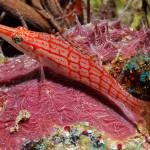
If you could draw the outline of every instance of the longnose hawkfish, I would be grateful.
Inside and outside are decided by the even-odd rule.
[[[141,110],[146,111],[145,107],[142,102],[131,95],[112,77],[106,73],[102,66],[98,66],[93,60],[90,55],[84,54],[79,50],[61,37],[56,36],[52,34],[43,33],[35,32],[25,29],[27,28],[21,27],[13,28],[2,25],[0,25],[0,37],[22,52],[41,62],[44,65],[48,66],[52,70],[67,77],[80,82],[87,85],[100,92],[104,92],[112,97],[119,103],[119,101],[126,105],[130,110],[139,115]]]

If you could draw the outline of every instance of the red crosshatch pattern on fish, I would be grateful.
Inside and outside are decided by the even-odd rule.
[[[68,77],[81,82],[93,88],[100,92],[102,91],[108,94],[117,100],[122,102],[127,105],[130,109],[134,110],[135,106],[140,108],[140,101],[134,97],[132,96],[124,89],[121,86],[117,81],[108,74],[107,74],[103,68],[94,63],[94,62],[90,55],[85,55],[80,52],[73,46],[64,40],[63,39],[62,37],[58,37],[54,35],[50,35],[42,33],[34,32],[33,32],[21,27],[16,28],[11,28],[1,25],[0,26],[0,36],[5,39],[9,38],[12,45],[24,53],[25,53],[39,60],[39,56],[42,62],[53,70],[60,73],[61,73],[62,70],[62,74]],[[21,42],[16,44],[12,39],[12,34],[13,36],[15,35],[24,39]],[[28,50],[24,47],[30,47],[29,46],[33,48],[29,54]]]

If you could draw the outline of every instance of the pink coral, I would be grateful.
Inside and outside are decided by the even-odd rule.
[[[94,126],[98,129],[103,131],[112,138],[122,140],[126,139],[129,136],[135,135],[136,130],[130,120],[134,120],[132,115],[128,118],[119,116],[119,107],[122,107],[120,103],[117,110],[116,108],[117,113],[113,110],[113,106],[112,103],[105,105],[104,106],[103,102],[109,101],[113,102],[113,100],[102,93],[100,97],[93,91],[75,85],[71,82],[63,82],[55,76],[56,77],[50,76],[51,81],[46,81],[43,83],[39,82],[36,80],[32,80],[13,86],[5,88],[1,88],[0,93],[0,100],[4,106],[0,114],[0,147],[3,149],[19,149],[24,142],[28,140],[37,139],[45,135],[51,134],[54,125],[59,125],[63,126],[78,122],[88,122]],[[6,65],[8,68],[12,66],[14,61],[16,67],[8,72],[0,79],[4,85],[4,81],[11,83],[10,79],[13,81],[18,79],[20,80],[27,76],[29,72],[27,65],[29,62],[33,62],[29,58],[25,56],[20,56],[17,60],[13,59],[9,61],[9,65]],[[15,125],[15,120],[21,110],[26,109],[31,115],[30,119],[19,124],[19,128],[18,132],[10,133],[10,128]],[[35,68],[35,62],[30,65],[30,70],[33,74],[36,72]],[[11,79],[7,74],[12,75],[14,71],[14,74]],[[23,63],[20,67],[20,60]],[[107,105],[111,106],[112,108],[109,108]],[[126,113],[127,109],[123,111]],[[20,72],[23,71],[24,75]],[[90,91],[93,93],[88,93]]]

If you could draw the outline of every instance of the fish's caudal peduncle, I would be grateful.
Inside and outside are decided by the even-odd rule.
[[[1,25],[0,26],[0,37],[1,37],[19,50],[35,59],[36,59],[45,65],[49,67],[54,71],[70,78],[81,82],[87,85],[100,92],[104,92],[106,93],[118,101],[122,102],[123,103],[132,110],[138,114],[140,113],[138,109],[142,108],[140,101],[129,94],[126,90],[122,88],[118,82],[108,74],[105,71],[102,67],[100,67],[96,64],[94,62],[89,55],[82,54],[80,51],[76,50],[76,48],[67,42],[62,38],[57,36],[44,33],[34,32],[26,29],[22,27],[14,28],[8,27]]]

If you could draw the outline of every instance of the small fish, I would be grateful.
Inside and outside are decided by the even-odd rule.
[[[86,55],[77,50],[77,49],[68,42],[61,37],[56,36],[52,34],[43,33],[35,32],[25,29],[27,28],[21,27],[13,28],[2,25],[0,25],[0,37],[5,40],[17,49],[35,59],[39,61],[44,65],[48,66],[52,70],[57,73],[61,74],[67,77],[80,82],[87,85],[92,88],[100,92],[104,92],[112,97],[117,101],[124,103],[127,107],[135,113],[139,115],[141,111],[145,111],[142,101],[134,97],[130,94],[112,77],[107,73],[105,71],[103,67],[96,64],[93,60],[90,55]]]

